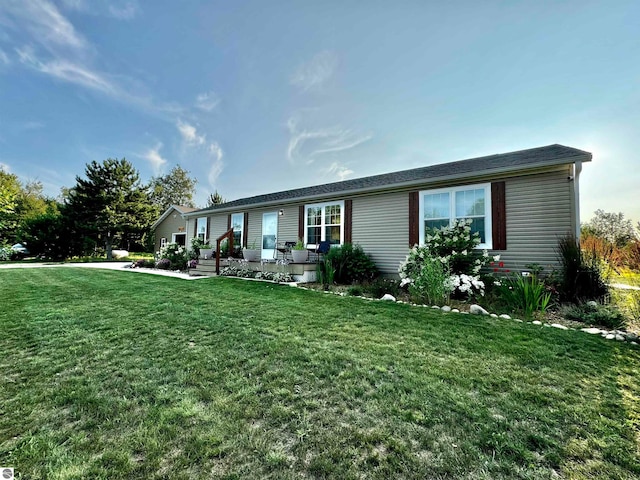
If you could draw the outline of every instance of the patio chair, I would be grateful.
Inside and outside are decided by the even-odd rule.
[[[328,241],[322,241],[317,244],[316,250],[315,248],[314,252],[316,255],[316,263],[320,263],[321,256],[323,256],[328,253],[331,247],[331,243]]]

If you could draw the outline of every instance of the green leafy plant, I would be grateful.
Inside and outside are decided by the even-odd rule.
[[[195,260],[199,258],[201,249],[208,249],[212,248],[209,242],[205,242],[205,241],[198,237],[191,238],[191,248],[189,252],[188,251],[188,256],[190,260]]]
[[[537,275],[533,274],[526,276],[515,274],[502,280],[498,293],[499,297],[510,311],[520,313],[529,319],[538,312],[544,313],[548,307],[552,298],[552,294],[548,292],[543,282],[539,280]]]
[[[324,285],[325,289],[328,289],[330,285],[333,285],[336,271],[331,262],[328,258],[325,258],[324,261],[318,263],[316,267],[316,281],[321,284]]]
[[[491,260],[486,250],[481,251],[476,248],[480,243],[480,235],[476,232],[472,233],[471,228],[472,221],[468,219],[458,219],[451,225],[432,230],[426,235],[424,245],[413,247],[404,262],[399,265],[399,273],[403,286],[414,284],[424,268],[432,268],[426,266],[428,262],[439,262],[447,273],[445,285],[453,295],[466,296],[477,293],[484,295],[484,284],[479,277],[480,270]],[[500,256],[494,256],[493,260],[498,261]]]
[[[376,298],[379,298],[386,294],[389,294],[398,297],[402,291],[399,281],[388,278],[376,278],[375,280],[363,284],[364,292]]]
[[[184,247],[175,243],[169,243],[163,247],[162,247],[158,253],[158,259],[163,260],[167,259],[170,263],[169,268],[175,270],[183,270],[187,267],[188,253]]]
[[[557,250],[561,263],[560,284],[559,286],[562,300],[574,303],[590,300],[602,301],[608,295],[608,289],[604,276],[606,271],[601,260],[594,251],[584,253],[573,235],[568,235],[559,239]]]
[[[599,304],[594,301],[590,301],[585,303],[570,306],[564,310],[564,316],[568,319],[583,322],[589,325],[597,325],[612,329],[617,329],[623,327],[625,323],[625,318],[617,307],[610,305],[603,305]]]
[[[330,262],[335,272],[335,281],[340,284],[349,284],[357,282],[369,281],[376,277],[378,270],[373,261],[364,251],[361,246],[347,243],[340,246],[331,248],[325,257],[325,260]]]
[[[433,258],[422,263],[420,268],[413,279],[408,285],[409,292],[412,298],[415,302],[429,304],[441,304],[448,301],[450,290],[448,286],[449,275],[444,265]]]
[[[299,237],[296,243],[292,248],[294,250],[305,250],[306,248],[306,247],[302,239],[300,238]]]

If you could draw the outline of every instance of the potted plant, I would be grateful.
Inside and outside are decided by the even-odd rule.
[[[307,261],[309,253],[304,244],[303,240],[299,238],[296,243],[292,248],[291,255],[292,253],[292,259],[294,263],[303,263]]]
[[[254,239],[251,245],[247,248],[243,248],[243,258],[250,262],[259,262],[261,258],[261,251],[257,247],[257,239]]]

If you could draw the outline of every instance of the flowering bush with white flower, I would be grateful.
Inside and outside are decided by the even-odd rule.
[[[188,255],[186,249],[182,246],[176,243],[168,243],[157,252],[156,253],[156,259],[158,263],[162,260],[167,259],[170,263],[170,269],[175,270],[183,270],[187,268]]]
[[[457,219],[452,225],[433,230],[426,235],[425,242],[422,246],[414,246],[411,250],[405,261],[400,264],[399,271],[402,285],[410,285],[410,290],[418,285],[423,285],[423,289],[435,280],[432,263],[438,263],[443,266],[445,275],[443,282],[447,291],[453,294],[461,294],[465,296],[477,293],[484,295],[484,284],[479,278],[480,271],[490,260],[499,261],[499,256],[490,258],[487,250],[480,250],[476,248],[480,243],[480,235],[476,232],[471,232],[471,219]]]

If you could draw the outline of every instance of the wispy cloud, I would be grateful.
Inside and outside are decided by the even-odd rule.
[[[346,179],[346,178],[354,173],[354,171],[343,165],[337,162],[333,162],[325,171],[330,175],[335,176],[341,181]]]
[[[9,0],[2,3],[0,10],[0,15],[8,14],[7,22],[12,29],[19,31],[23,30],[35,41],[48,50],[62,47],[74,50],[82,50],[88,47],[86,40],[77,32],[72,24],[64,17],[53,3],[45,0]]]
[[[0,4],[0,23],[12,30],[11,38],[20,63],[29,68],[58,80],[64,81],[107,96],[122,103],[168,119],[170,114],[172,122],[175,114],[184,111],[181,107],[174,104],[165,104],[157,102],[150,96],[140,92],[145,89],[140,82],[121,74],[111,75],[95,68],[93,59],[97,56],[95,49],[74,27],[61,13],[53,3],[47,0],[10,0]],[[68,0],[65,4],[68,8],[80,9],[89,8],[83,0]],[[129,5],[133,8],[137,8],[137,3],[130,1],[123,4],[115,4],[118,8]]]
[[[9,65],[11,62],[9,56],[3,51],[5,50],[0,49],[0,65],[4,64],[5,65]]]
[[[196,107],[204,111],[210,112],[219,104],[220,98],[213,92],[207,92],[198,95],[196,99]]]
[[[176,125],[183,139],[187,144],[192,145],[203,145],[206,140],[205,135],[198,135],[196,127],[180,120],[179,119]]]
[[[133,2],[126,2],[125,4],[120,6],[114,5],[109,5],[109,13],[114,17],[123,20],[129,20],[135,17],[139,10],[137,3]]]
[[[217,142],[212,142],[209,146],[208,151],[210,158],[211,163],[209,169],[208,176],[208,180],[209,184],[212,189],[216,187],[217,180],[222,172],[224,167],[223,158],[223,151],[220,146]]]
[[[328,51],[324,51],[315,55],[310,61],[299,66],[290,79],[291,84],[305,91],[319,89],[333,74],[338,63],[336,55]]]
[[[161,173],[165,164],[167,164],[167,160],[160,155],[160,151],[163,146],[162,142],[158,142],[155,147],[151,148],[145,153],[141,156],[151,163],[155,176]]]
[[[0,163],[0,171],[4,171],[5,173],[9,173],[11,170],[10,166],[8,164],[1,162]]]
[[[290,139],[287,151],[287,157],[290,163],[294,164],[301,160],[311,163],[315,162],[315,157],[325,154],[347,150],[355,147],[371,139],[373,134],[367,133],[359,133],[351,129],[347,129],[337,126],[324,128],[306,129],[301,129],[298,124],[299,122],[294,118],[290,118],[287,124],[290,134]]]
[[[117,19],[126,20],[130,20],[136,16],[140,10],[138,2],[131,0],[90,0],[62,0],[62,4],[65,8],[81,12],[86,14],[101,15],[106,15]]]

